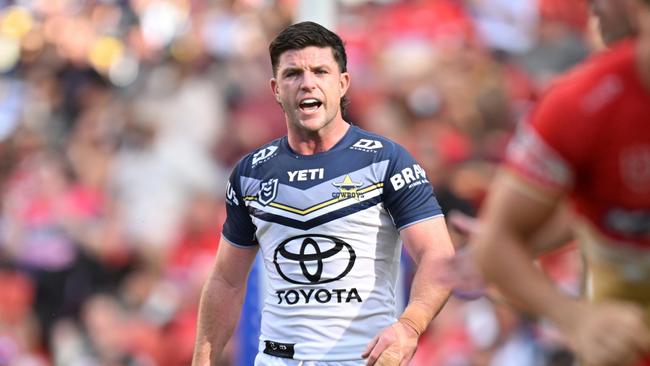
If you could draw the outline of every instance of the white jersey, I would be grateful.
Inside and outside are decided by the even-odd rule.
[[[233,171],[227,190],[227,219],[224,225],[223,237],[234,246],[250,247],[259,245],[267,275],[259,351],[275,356],[300,360],[356,360],[375,335],[395,321],[395,291],[402,244],[397,231],[407,226],[442,214],[424,171],[402,147],[389,140],[352,126],[341,140],[330,151],[308,156],[299,155],[291,150],[286,137],[276,140],[243,158]]]

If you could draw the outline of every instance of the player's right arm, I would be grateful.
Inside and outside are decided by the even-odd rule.
[[[247,278],[259,247],[255,238],[255,228],[248,213],[243,197],[240,185],[240,170],[249,163],[245,159],[233,170],[226,187],[226,209],[227,217],[223,227],[221,239],[214,266],[203,288],[200,301],[196,340],[192,366],[208,366],[215,365],[222,355],[223,349],[232,334],[240,315],[246,288]]]
[[[221,239],[215,263],[210,275],[203,288],[200,301],[196,341],[192,366],[205,366],[216,365],[222,354],[224,347],[231,336],[239,318],[246,290],[246,281],[257,251],[257,247],[247,248],[239,248]]]
[[[520,179],[508,172],[503,172],[496,179],[483,212],[484,222],[480,232],[475,236],[473,245],[477,261],[487,281],[494,283],[503,295],[536,315],[550,319],[566,335],[568,343],[586,366],[599,366],[630,365],[647,352],[650,335],[644,324],[642,311],[634,305],[615,302],[592,304],[568,296],[555,287],[533,263],[533,247],[529,244],[536,227],[548,219],[554,209],[559,196],[537,189],[531,184]]]
[[[566,192],[570,190],[581,162],[591,158],[593,147],[589,145],[592,122],[580,114],[574,91],[565,87],[549,93],[535,111],[530,125],[524,125],[509,147],[508,158],[510,169],[504,169],[495,178],[482,212],[482,226],[472,240],[475,257],[486,280],[495,284],[503,295],[533,314],[549,319],[557,325],[567,338],[569,345],[585,365],[592,366],[629,365],[649,350],[650,336],[643,321],[643,314],[635,304],[612,302],[594,304],[568,296],[555,287],[534,264],[534,234],[553,214],[565,199]]]

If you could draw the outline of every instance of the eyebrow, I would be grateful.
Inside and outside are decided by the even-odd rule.
[[[281,74],[285,74],[288,72],[294,72],[298,71],[302,72],[303,68],[302,67],[294,66],[288,66],[281,70]],[[330,69],[330,66],[326,64],[317,64],[319,65],[310,66],[309,69],[312,70],[326,69]]]
[[[282,74],[286,74],[288,72],[302,71],[302,68],[298,67],[290,66],[289,67],[285,67],[285,68],[281,70]]]

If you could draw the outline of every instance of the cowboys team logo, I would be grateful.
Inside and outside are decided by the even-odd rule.
[[[362,193],[358,193],[358,189],[362,186],[362,182],[353,182],[350,176],[346,175],[342,182],[337,182],[331,183],[340,190],[339,192],[332,193],[332,197],[341,200],[349,198],[353,198],[357,200],[364,197]]]
[[[265,206],[272,202],[277,196],[278,180],[277,178],[273,179],[273,178],[261,183],[260,190],[258,194],[258,202]]]

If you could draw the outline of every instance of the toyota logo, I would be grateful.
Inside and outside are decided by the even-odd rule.
[[[276,248],[273,261],[278,272],[282,278],[291,283],[304,285],[329,283],[343,278],[353,267],[356,257],[355,251],[349,244],[335,237],[315,234],[290,237],[284,241]],[[333,260],[324,263],[324,259],[333,258]],[[300,273],[297,269],[295,265],[299,267]],[[328,269],[324,271],[326,265]]]

